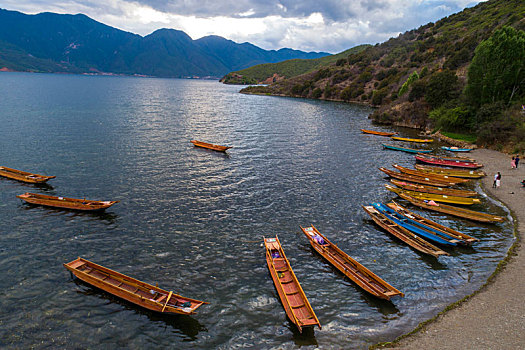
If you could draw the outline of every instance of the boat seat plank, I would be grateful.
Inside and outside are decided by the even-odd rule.
[[[167,295],[161,295],[161,297],[155,300],[158,302],[161,302],[166,299]]]

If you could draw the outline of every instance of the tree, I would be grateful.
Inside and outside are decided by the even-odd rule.
[[[442,105],[446,102],[456,98],[459,96],[459,82],[455,72],[449,70],[445,70],[434,74],[429,78],[429,80],[425,90],[425,100],[431,107],[436,108]]]
[[[506,26],[501,29],[496,31],[490,38],[480,43],[476,49],[475,53],[468,72],[468,84],[465,92],[470,102],[473,106],[478,107],[484,104],[502,101],[508,104],[519,97],[525,95],[525,32],[521,30],[517,30],[511,27]]]

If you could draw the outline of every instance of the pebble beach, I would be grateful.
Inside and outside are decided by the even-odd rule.
[[[488,195],[502,203],[511,211],[515,226],[515,242],[509,251],[506,259],[500,263],[499,268],[479,291],[461,301],[425,324],[412,333],[402,337],[388,346],[403,349],[525,349],[525,302],[523,301],[525,284],[525,255],[522,243],[525,232],[525,188],[521,183],[525,178],[525,164],[520,163],[517,169],[511,169],[511,156],[496,151],[484,149],[476,149],[469,155],[484,165],[483,169],[488,175],[482,179],[482,188]],[[494,176],[498,171],[502,173],[501,187],[496,189],[492,187]]]

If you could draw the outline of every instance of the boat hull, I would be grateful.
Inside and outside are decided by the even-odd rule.
[[[478,196],[478,193],[474,191],[439,187],[422,185],[415,183],[400,181],[395,179],[391,179],[390,182],[395,185],[405,190],[435,194],[462,197],[474,197]]]
[[[388,190],[397,194],[402,193],[417,199],[424,200],[431,200],[446,203],[462,205],[470,205],[477,204],[481,203],[480,199],[475,198],[461,197],[446,195],[435,194],[429,193],[412,191],[396,188],[387,184],[385,186]]]
[[[103,211],[119,201],[98,201],[52,196],[26,192],[26,193],[16,196],[19,198],[30,204],[39,205],[57,208],[74,210],[85,211]]]
[[[469,179],[461,178],[457,178],[442,174],[436,174],[423,172],[415,169],[411,169],[400,166],[401,165],[394,164],[393,167],[399,171],[408,175],[417,176],[425,178],[429,178],[434,180],[448,182],[456,184],[466,183],[470,181]]]
[[[456,177],[463,178],[478,179],[487,175],[481,170],[456,169],[445,168],[438,166],[433,166],[418,164],[416,164],[415,167],[418,170],[424,173],[430,173],[446,175]]]
[[[448,187],[453,186],[457,183],[453,182],[436,180],[429,177],[425,177],[415,176],[394,171],[382,167],[378,169],[393,178],[395,178],[399,180],[412,182],[421,184],[425,185],[441,187]]]
[[[404,296],[404,294],[390,285],[354,259],[345,253],[332,243],[314,227],[310,226],[305,228],[301,227],[302,231],[309,240],[312,247],[331,264],[365,291],[379,298],[388,300],[397,295]],[[320,236],[324,244],[320,244],[315,238]]]
[[[189,141],[194,144],[194,146],[202,148],[204,148],[220,152],[225,152],[229,149],[233,147],[229,146],[225,146],[217,145],[200,141],[194,140]]]
[[[387,136],[389,137],[397,134],[397,132],[384,132],[371,130],[361,129],[359,129],[363,132],[361,133],[370,134],[381,136]]]
[[[429,157],[421,155],[416,155],[415,157],[417,161],[429,164],[436,165],[452,167],[464,168],[477,169],[484,165],[474,162],[460,161],[459,160],[455,161],[442,159],[435,157]]]
[[[305,327],[313,327],[317,325],[320,329],[321,326],[298,280],[293,271],[289,262],[284,253],[277,237],[273,238],[264,238],[264,242],[266,249],[266,259],[268,268],[278,294],[287,316],[297,327],[301,333]]]
[[[431,139],[418,139],[408,138],[398,137],[392,136],[391,139],[399,141],[415,142],[422,143],[430,143],[434,141]]]
[[[431,150],[414,149],[412,148],[400,147],[392,145],[386,144],[382,144],[382,146],[386,149],[394,150],[398,151],[402,151],[404,152],[417,154],[418,153],[429,153],[433,151]]]
[[[436,257],[436,258],[442,255],[449,255],[448,253],[442,250],[406,229],[389,219],[372,206],[362,206],[365,211],[372,219],[376,224],[395,237],[399,239],[414,249],[422,253]]]
[[[36,174],[31,173],[23,171],[2,166],[0,166],[0,176],[28,183],[39,184],[44,183],[51,179],[55,178],[57,176],[47,176]]]
[[[183,297],[125,275],[83,259],[81,257],[63,265],[68,270],[76,277],[84,282],[146,309],[163,313],[182,314],[188,315],[195,314],[195,310],[202,305],[208,303],[201,301]]]

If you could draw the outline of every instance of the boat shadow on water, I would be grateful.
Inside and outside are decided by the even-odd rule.
[[[293,336],[293,340],[295,344],[300,347],[303,346],[318,346],[317,340],[315,336],[315,328],[312,327],[304,328],[302,333],[298,330],[297,326],[287,317],[287,323],[286,327],[292,332]]]
[[[39,208],[46,213],[43,215],[47,216],[66,215],[73,218],[82,218],[82,217],[95,219],[96,220],[102,220],[112,224],[118,219],[118,215],[112,212],[109,212],[105,210],[99,211],[82,211],[70,209],[62,208],[56,208],[29,203],[23,202],[21,201],[20,207],[24,210],[35,210]]]
[[[161,322],[184,334],[186,341],[192,341],[197,340],[197,335],[201,332],[208,332],[207,328],[194,318],[188,315],[172,314],[164,314],[139,307],[128,301],[117,297],[105,291],[88,284],[77,278],[71,275],[71,282],[75,283],[80,288],[75,292],[86,296],[95,296],[100,298],[122,306],[127,310],[133,311],[137,314],[146,316],[151,322]]]

